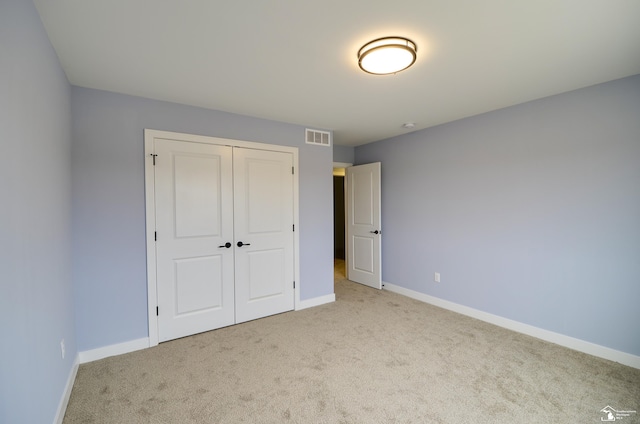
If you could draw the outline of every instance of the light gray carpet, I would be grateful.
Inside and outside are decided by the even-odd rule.
[[[63,423],[473,423],[598,423],[604,415],[599,411],[607,405],[619,410],[640,410],[640,370],[582,354],[385,291],[378,291],[338,278],[335,303],[274,316],[162,344],[157,347],[81,365]],[[632,416],[622,421],[627,424],[640,422],[640,417]]]

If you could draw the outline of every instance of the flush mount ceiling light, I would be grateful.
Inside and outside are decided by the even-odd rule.
[[[393,74],[408,68],[415,62],[416,58],[417,46],[413,41],[403,37],[384,37],[372,41],[364,45],[358,52],[358,63],[361,69],[368,73],[379,75]]]

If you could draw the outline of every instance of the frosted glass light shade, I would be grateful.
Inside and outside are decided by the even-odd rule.
[[[399,72],[411,66],[416,61],[417,45],[412,41],[402,37],[386,37],[371,41],[363,46],[358,52],[358,62],[361,69],[368,73],[380,75],[391,74]]]

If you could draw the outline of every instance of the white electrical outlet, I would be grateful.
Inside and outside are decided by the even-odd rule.
[[[435,282],[440,283],[441,279],[440,281],[440,273],[436,272],[435,272],[434,276],[434,280]]]
[[[65,357],[66,352],[65,347],[65,342],[63,338],[60,343],[61,353],[62,359],[66,358]]]

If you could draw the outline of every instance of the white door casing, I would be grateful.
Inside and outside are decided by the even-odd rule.
[[[290,310],[294,308],[293,239],[293,191],[292,154],[251,149],[235,148],[234,153],[234,193],[236,256],[236,323],[242,322]]]
[[[373,163],[346,168],[347,190],[347,221],[346,225],[347,239],[347,278],[352,281],[360,283],[378,289],[382,289],[381,268],[381,239],[382,235],[381,228],[381,193],[380,177],[381,163]]]
[[[287,187],[282,198],[291,201],[283,219],[291,220],[290,227],[298,228],[298,148],[146,129],[145,134],[145,183],[147,243],[147,275],[149,346],[155,346],[161,341],[194,333],[235,323],[237,267],[235,259],[240,251],[250,257],[254,247],[246,245],[239,249],[234,232],[233,167],[232,152],[252,149],[284,155],[287,171]],[[255,246],[257,260],[253,260],[254,276],[264,272],[283,274],[290,283],[282,286],[280,295],[276,294],[274,279],[266,280],[272,287],[266,288],[253,287],[247,298],[262,311],[269,310],[269,314],[297,308],[301,305],[299,291],[293,289],[293,281],[299,281],[299,234],[291,228],[285,245],[259,250],[266,245],[262,241]],[[275,220],[260,212],[265,212],[263,178],[273,171],[274,165],[265,175],[265,166],[250,166],[249,181],[253,179],[253,199],[245,202],[253,212],[253,226],[263,225],[249,237],[263,239],[266,227]],[[173,188],[162,190],[155,179],[156,169],[172,154],[169,176],[164,178]],[[273,256],[278,249],[288,251],[286,264],[282,269],[274,271]],[[156,211],[156,201],[167,203],[167,198],[177,201],[170,212]],[[198,316],[211,315],[215,312],[220,318],[211,318],[214,324],[194,323]],[[156,231],[168,225],[174,241],[166,240],[167,229]],[[180,188],[189,180],[199,181],[186,190]],[[160,284],[167,284],[172,293],[166,296]],[[199,199],[193,195],[204,190],[210,194]],[[166,262],[172,265],[161,264],[161,258],[172,257],[172,253],[179,253]],[[274,311],[273,299],[279,299],[279,308],[287,308]],[[271,254],[267,270],[264,262],[259,260]],[[186,151],[177,152],[176,145],[187,146]],[[208,247],[203,252],[194,254],[204,243]],[[167,328],[171,335],[165,331],[165,319],[173,321]],[[165,317],[168,309],[173,310],[173,319]],[[258,318],[245,313],[243,320]],[[226,222],[222,229],[214,222]],[[185,291],[187,287],[196,288],[192,293]],[[203,216],[214,216],[213,223]],[[256,285],[260,280],[255,276],[252,281]],[[229,290],[226,279],[233,282]],[[229,302],[233,303],[233,308],[225,308]],[[226,243],[231,243],[230,248],[222,247]]]

